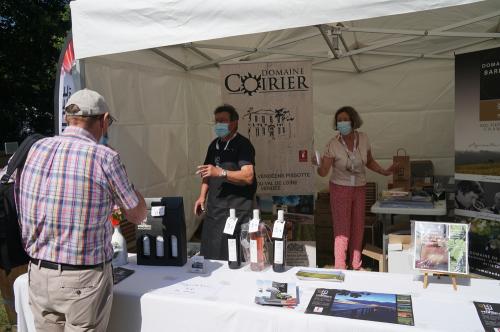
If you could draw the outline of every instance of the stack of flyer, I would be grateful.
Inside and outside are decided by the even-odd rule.
[[[387,208],[433,208],[434,206],[433,201],[431,196],[424,192],[414,193],[406,191],[398,190],[390,189],[392,190],[383,190],[380,202],[380,207]]]
[[[343,282],[345,278],[345,274],[341,271],[329,270],[305,269],[300,269],[296,274],[297,278],[301,280],[329,281],[338,282]]]
[[[292,282],[288,283],[282,282],[277,282],[269,280],[257,280],[257,291],[255,296],[255,300],[256,304],[292,307],[297,305],[298,293],[296,284]]]

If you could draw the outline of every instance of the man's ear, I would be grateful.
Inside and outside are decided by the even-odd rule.
[[[106,125],[106,121],[108,121],[109,113],[105,113],[102,118],[102,122],[100,124],[101,129],[104,129]]]

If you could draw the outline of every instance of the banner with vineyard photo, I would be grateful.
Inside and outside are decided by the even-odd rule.
[[[470,246],[469,255],[470,271],[500,280],[500,133],[500,47],[481,51],[456,55],[455,60],[455,179],[456,189],[454,198],[456,221],[470,224],[469,242]]]

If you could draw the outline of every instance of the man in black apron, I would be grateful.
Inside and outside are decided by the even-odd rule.
[[[235,234],[238,234],[242,223],[248,223],[252,216],[253,201],[257,186],[254,169],[255,161],[255,149],[249,140],[237,132],[239,115],[232,105],[224,105],[216,108],[214,112],[215,118],[215,131],[217,138],[209,145],[204,165],[198,167],[197,173],[201,175],[202,181],[200,196],[196,202],[194,208],[195,214],[199,215],[206,210],[202,232],[201,253],[204,257],[209,259],[228,260],[227,237],[223,233],[225,222],[229,215],[229,209],[234,207],[238,219]]]

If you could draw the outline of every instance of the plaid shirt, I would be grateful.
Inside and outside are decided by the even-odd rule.
[[[113,249],[111,244],[112,226],[108,219],[115,203],[127,210],[136,207],[139,201],[129,180],[118,153],[103,145],[97,144],[95,138],[87,131],[79,127],[68,126],[62,135],[40,140],[35,143],[29,153],[24,168],[17,182],[17,202],[22,232],[22,239],[29,257],[60,263],[76,265],[94,265],[112,259]]]

